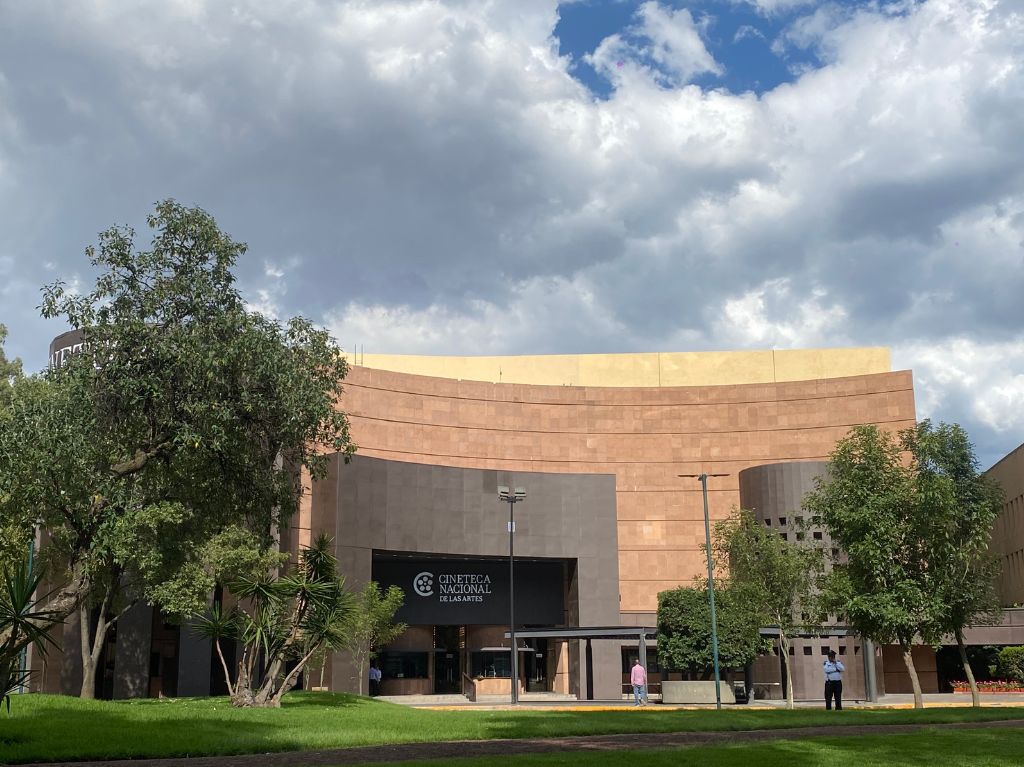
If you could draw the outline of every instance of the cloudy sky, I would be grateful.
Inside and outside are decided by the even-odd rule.
[[[238,275],[251,304],[278,317],[301,313],[330,327],[346,350],[360,344],[367,352],[501,354],[889,345],[897,367],[914,369],[919,415],[966,424],[986,465],[1024,440],[1024,0],[716,0],[558,3],[553,0],[430,1],[228,0],[0,0],[0,320],[11,328],[8,351],[40,369],[50,338],[64,328],[38,318],[39,286],[60,277],[84,285],[90,277],[82,250],[112,223],[140,225],[153,203],[166,196],[204,207],[250,249]]]

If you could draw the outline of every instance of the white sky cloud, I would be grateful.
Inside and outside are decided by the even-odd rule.
[[[239,275],[251,303],[279,317],[301,312],[336,328],[342,341],[376,351],[523,353],[853,344],[890,345],[915,365],[922,411],[981,430],[989,450],[1010,449],[1024,437],[1015,413],[1024,361],[1014,350],[1024,339],[1024,17],[1016,0],[930,0],[837,13],[813,2],[777,43],[813,49],[826,64],[760,96],[701,89],[691,79],[722,68],[704,45],[704,19],[648,2],[628,26],[599,45],[589,60],[614,83],[609,99],[598,100],[576,79],[552,34],[558,19],[555,0],[319,2],[313,0],[80,3],[41,2],[5,5],[0,34],[0,254],[18,265],[0,286],[9,350],[38,368],[59,326],[37,319],[38,287],[58,275],[84,274],[83,248],[111,223],[139,223],[155,201],[167,196],[207,208],[228,232],[251,245]],[[993,376],[963,384],[924,350],[960,350],[960,343],[990,361]],[[794,3],[750,0],[767,14]]]

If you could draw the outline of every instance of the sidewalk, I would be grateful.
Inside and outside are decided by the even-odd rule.
[[[477,710],[519,710],[574,711],[585,710],[602,711],[634,708],[632,699],[594,701],[522,699],[515,708],[507,702],[495,701],[470,702],[453,700],[454,696],[447,696],[439,702],[436,695],[389,697],[389,702],[420,708],[448,711],[472,709]],[[884,695],[876,702],[844,700],[844,708],[913,709],[913,694]],[[951,694],[928,694],[924,696],[925,708],[971,707],[971,696],[967,694]],[[982,707],[1024,707],[1024,694],[987,694],[981,697]],[[755,700],[747,704],[723,704],[723,709],[776,709],[785,708],[786,700]],[[657,710],[700,710],[715,709],[715,704],[665,705],[653,700],[648,707]],[[803,709],[824,708],[824,699],[795,701],[795,707]]]

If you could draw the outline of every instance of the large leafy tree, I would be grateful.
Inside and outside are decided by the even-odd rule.
[[[836,563],[823,582],[823,601],[829,612],[843,615],[857,632],[882,644],[898,643],[911,680],[916,708],[923,707],[921,687],[911,653],[915,637],[929,637],[945,609],[938,573],[941,563],[933,561],[932,548],[935,525],[927,504],[920,503],[914,470],[904,458],[901,442],[889,433],[870,425],[856,427],[836,445],[830,456],[829,474],[817,481],[815,490],[804,498],[804,508],[821,517],[832,538],[846,552],[846,561]]]
[[[657,646],[660,663],[663,668],[682,671],[691,678],[706,679],[713,673],[713,658],[711,636],[710,610],[706,581],[697,578],[693,587],[682,587],[659,593]],[[761,654],[770,650],[770,641],[760,635],[762,612],[759,607],[759,593],[743,584],[716,584],[715,593],[717,627],[720,665],[724,668],[744,668]]]
[[[1002,509],[1004,493],[995,481],[980,472],[973,446],[965,430],[957,424],[934,424],[926,420],[901,433],[901,444],[912,456],[912,470],[922,515],[930,520],[927,543],[930,580],[944,607],[935,623],[924,632],[927,640],[936,644],[949,634],[955,639],[965,674],[972,692],[973,706],[980,706],[980,696],[967,655],[964,639],[964,627],[973,624],[995,623],[1000,617],[1000,602],[995,586],[1000,564],[989,548],[993,526]]]
[[[11,517],[4,515],[0,520],[0,569],[9,568],[13,571],[17,569],[32,538],[33,527],[30,520],[21,515]],[[8,332],[4,325],[0,323],[0,431],[4,423],[9,417],[9,408],[15,387],[23,381],[22,366],[20,359],[8,359],[3,348]],[[6,491],[3,476],[0,476],[0,504]]]
[[[9,332],[4,324],[0,324],[0,410],[8,405],[11,397],[11,388],[16,380],[22,376],[22,362],[18,359],[8,360],[3,347]]]
[[[731,517],[716,524],[713,547],[716,553],[715,561],[728,566],[728,579],[731,584],[742,587],[753,595],[752,603],[765,625],[775,625],[780,631],[780,647],[787,678],[786,698],[789,709],[794,707],[792,676],[789,655],[790,638],[805,622],[799,617],[810,607],[818,577],[823,569],[824,558],[822,550],[809,544],[787,542],[769,528],[759,523],[751,512],[739,509]]]
[[[347,421],[336,405],[348,366],[330,336],[299,317],[282,325],[246,308],[231,271],[246,248],[223,233],[206,212],[165,200],[147,220],[154,233],[149,250],[137,250],[132,229],[115,227],[105,232],[86,254],[99,275],[91,292],[72,293],[59,281],[44,290],[43,314],[62,318],[85,333],[85,351],[14,391],[9,412],[0,429],[0,509],[5,519],[39,519],[50,535],[48,558],[66,574],[49,608],[64,616],[78,610],[82,632],[83,697],[91,697],[96,664],[108,629],[139,598],[182,616],[199,612],[214,581],[213,569],[204,565],[204,550],[226,530],[245,528],[261,548],[271,545],[274,531],[298,506],[303,468],[315,479],[326,469],[325,450],[352,453]]]
[[[406,630],[406,624],[395,622],[394,617],[404,602],[405,595],[402,589],[393,585],[384,590],[374,581],[370,581],[355,596],[354,607],[345,626],[343,647],[351,653],[358,677],[358,691],[363,694],[365,678],[369,662],[379,648],[394,641]]]

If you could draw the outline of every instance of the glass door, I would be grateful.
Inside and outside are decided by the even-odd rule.
[[[462,692],[461,665],[461,632],[459,626],[437,626],[434,630],[434,694],[457,694]]]

